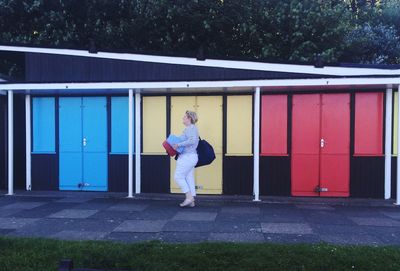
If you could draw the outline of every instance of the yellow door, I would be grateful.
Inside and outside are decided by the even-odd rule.
[[[186,110],[193,110],[197,112],[199,119],[198,126],[200,137],[207,140],[213,147],[216,155],[216,158],[211,165],[203,167],[197,168],[195,172],[196,185],[198,194],[222,194],[222,188],[222,133],[223,123],[222,116],[223,112],[222,105],[223,101],[221,96],[192,96],[188,97],[171,97],[171,133],[180,135],[184,128],[182,121],[183,116]],[[175,160],[171,158],[171,193],[181,193],[181,191],[174,181],[175,164]]]

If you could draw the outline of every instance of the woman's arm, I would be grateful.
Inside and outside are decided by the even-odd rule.
[[[186,129],[182,136],[184,136],[185,135],[187,139],[177,144],[178,147],[184,146],[182,147],[193,145],[195,144],[198,138],[198,136],[197,132],[195,128],[190,128],[192,129]]]

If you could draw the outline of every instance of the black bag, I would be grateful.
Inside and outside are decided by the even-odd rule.
[[[215,153],[212,146],[205,140],[199,138],[199,142],[197,147],[198,161],[195,167],[198,167],[206,165],[213,163],[212,162],[216,157],[215,158]]]

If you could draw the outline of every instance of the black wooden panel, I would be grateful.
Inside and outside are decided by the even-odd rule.
[[[372,198],[384,198],[384,165],[385,157],[351,157],[351,168],[350,195],[351,197]]]
[[[108,168],[108,190],[111,192],[128,192],[128,185],[129,187],[128,178],[129,169],[128,164],[128,155],[114,155],[110,154],[108,159],[109,163]],[[135,169],[134,165],[135,163],[135,159],[133,159],[133,176],[135,176]],[[135,185],[133,185],[133,191],[135,191]]]
[[[391,167],[391,197],[392,199],[396,199],[397,198],[396,194],[397,186],[396,178],[397,174],[397,157],[392,157],[391,162],[392,160]]]
[[[14,189],[25,189],[26,179],[26,142],[25,138],[26,133],[25,124],[25,95],[14,95]]]
[[[141,186],[142,192],[147,193],[170,193],[170,157],[165,155],[142,155],[141,158]]]
[[[291,196],[291,176],[290,157],[286,156],[285,157],[269,156],[260,156],[260,195],[286,196]]]
[[[33,154],[31,157],[31,166],[32,170],[31,172],[32,186],[32,190],[59,190],[59,179],[58,164],[58,160],[57,155],[53,154]]]
[[[232,195],[253,195],[253,157],[245,156],[228,156],[224,157],[223,164],[223,194]]]
[[[0,96],[0,189],[6,189],[7,171],[6,173],[7,165],[7,154],[6,150],[7,142],[6,144],[7,136],[7,116],[6,112],[7,108],[7,97],[5,96]]]
[[[195,80],[232,80],[255,79],[316,78],[322,78],[318,75],[280,72],[243,70],[237,69],[193,66],[189,65],[166,64],[135,61],[104,59],[73,56],[67,56],[44,54],[26,53],[26,82],[94,82],[99,81],[103,82],[126,81],[172,81]]]

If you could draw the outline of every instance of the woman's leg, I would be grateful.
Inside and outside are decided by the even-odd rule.
[[[182,156],[180,156],[177,161],[176,166],[175,174],[174,178],[176,182],[181,189],[183,193],[190,193],[190,189],[186,180],[186,176],[187,176],[191,169],[191,165],[190,160],[186,159],[186,157]]]
[[[194,166],[189,172],[187,176],[186,177],[186,181],[188,185],[190,193],[191,193],[192,197],[195,197],[196,195],[195,184],[194,169],[195,171]]]

